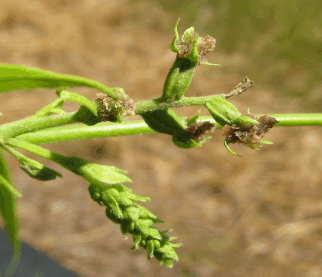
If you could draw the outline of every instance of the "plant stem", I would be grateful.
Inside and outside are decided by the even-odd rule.
[[[35,117],[37,116],[27,117],[27,118],[0,126],[0,132],[1,138],[5,139],[6,138],[15,137],[21,134],[38,131],[44,129],[65,125],[67,124],[78,123],[79,121],[76,115],[78,112],[74,112],[68,113],[62,115],[58,115],[47,117]]]
[[[40,131],[33,133],[28,133],[18,136],[17,138],[36,144],[53,143],[81,139],[99,138],[130,135],[143,134],[155,133],[157,132],[148,127],[146,123],[142,120],[136,120],[120,123],[101,123],[94,126],[78,125],[53,128]]]
[[[185,97],[178,101],[168,102],[163,99],[164,98],[159,98],[154,100],[141,102],[136,104],[135,107],[135,113],[136,115],[140,115],[146,112],[165,109],[172,107],[194,106],[204,106],[209,99],[213,97],[219,95],[209,95],[211,96],[193,97]]]
[[[34,116],[0,126],[0,130],[1,138],[4,139],[17,136],[23,134],[60,126],[75,123],[79,123],[79,118],[76,111],[72,113],[68,113],[61,115],[56,115],[48,117],[38,117]],[[193,106],[197,106],[204,105],[210,98],[215,96],[211,96],[195,97],[190,97],[184,98],[179,101],[172,102],[168,102],[161,98],[149,101],[141,102],[136,104],[135,114],[139,115],[149,111],[164,109],[171,107]],[[128,130],[128,132],[132,132]]]
[[[36,144],[40,144],[60,142],[81,139],[97,138],[129,135],[142,134],[157,133],[146,125],[143,120],[136,120],[120,123],[103,123],[92,126],[69,126],[49,129],[32,133],[28,133],[18,136],[17,138]],[[318,113],[314,114],[270,114],[280,122],[274,126],[311,126],[322,125],[322,113]],[[206,120],[216,124],[218,129],[222,127],[213,120],[209,115],[208,117],[200,117],[200,120]]]
[[[288,127],[295,126],[315,126],[322,125],[322,113],[298,113],[294,114],[271,114],[270,116],[275,118],[280,122],[277,124],[273,126],[290,126]],[[260,114],[262,115],[257,115],[260,116],[265,114]]]
[[[62,160],[66,159],[65,158],[65,157],[57,153],[53,152],[49,150],[31,143],[13,138],[9,138],[7,142],[8,145],[14,148],[19,148],[27,151],[36,155],[52,161],[60,164]]]

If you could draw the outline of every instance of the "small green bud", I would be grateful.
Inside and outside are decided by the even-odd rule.
[[[123,220],[121,223],[121,231],[125,239],[127,238],[127,234],[133,232],[135,228],[135,223],[131,221],[129,221]]]
[[[109,194],[112,196],[119,205],[128,206],[132,205],[134,202],[126,197],[116,189],[112,186],[111,189],[108,189]]]
[[[91,184],[90,185],[88,188],[89,193],[91,198],[92,198],[92,200],[96,202],[100,205],[102,206],[104,205],[102,201],[101,194],[101,189],[96,186],[97,185]]]
[[[150,219],[140,219],[136,221],[137,228],[140,229],[150,228],[154,223],[154,221]]]
[[[147,218],[155,220],[153,221],[155,222],[164,222],[160,220],[158,220],[157,216],[152,213],[147,209],[144,207],[140,205],[136,205],[137,209],[138,207],[140,211],[140,218],[148,219]]]
[[[158,249],[159,248],[161,247],[161,244],[159,240],[151,240],[149,241],[153,242],[154,246],[154,248]]]
[[[139,208],[134,206],[129,206],[131,207],[126,207],[124,211],[123,212],[124,217],[126,220],[130,220],[134,222],[135,222],[139,219],[140,215],[140,210]]]
[[[141,243],[142,239],[142,234],[140,232],[136,231],[135,230],[132,234],[131,232],[132,236],[133,244],[134,244],[132,248],[129,249],[134,250],[138,248],[140,243]]]
[[[146,232],[142,232],[147,236],[145,237],[148,237],[156,239],[161,240],[162,238],[161,232],[156,228],[151,227],[151,228],[146,229],[142,229]]]
[[[115,191],[117,192],[115,189],[111,188],[101,192],[101,197],[103,202],[107,207],[110,211],[111,214],[114,215],[118,218],[124,218],[122,211],[118,203],[113,195],[115,195]]]
[[[154,240],[149,240],[147,244],[146,249],[148,253],[148,258],[150,261],[150,257],[151,259],[154,255],[154,250],[155,246],[154,244]]]
[[[173,267],[173,259],[169,258],[165,258],[163,261],[166,266],[170,268]]]
[[[122,223],[122,217],[119,216],[119,214],[117,214],[109,207],[107,207],[106,210],[106,215],[111,221],[115,223],[120,224]]]

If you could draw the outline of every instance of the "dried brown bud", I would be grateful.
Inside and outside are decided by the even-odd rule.
[[[254,81],[251,81],[246,75],[241,82],[229,93],[225,95],[225,97],[226,99],[231,97],[236,96],[246,91],[253,86]]]

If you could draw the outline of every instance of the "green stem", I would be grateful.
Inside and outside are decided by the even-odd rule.
[[[142,134],[157,133],[148,127],[146,123],[142,120],[136,120],[120,123],[101,123],[94,126],[79,125],[75,126],[69,126],[54,128],[44,130],[33,133],[28,133],[18,136],[19,139],[30,142],[36,144],[52,143],[61,142],[80,139],[85,139],[98,138],[120,136]]]
[[[168,102],[163,99],[164,98],[159,98],[154,100],[141,102],[136,104],[135,114],[140,115],[146,112],[150,112],[152,111],[165,109],[173,107],[194,106],[204,106],[209,99],[219,95],[210,95],[212,96],[192,97],[183,97],[181,100],[172,102]]]
[[[61,115],[56,115],[48,117],[27,117],[27,118],[0,126],[0,138],[4,139],[17,136],[22,134],[39,131],[45,129],[56,127],[69,124],[78,123],[80,122],[77,112],[68,113]],[[197,106],[204,105],[210,98],[215,96],[205,96],[201,97],[190,97],[184,98],[179,101],[171,102],[167,102],[163,99],[158,99],[137,103],[136,106],[135,114],[139,115],[149,111],[164,109],[171,107],[193,106]],[[83,138],[89,138],[88,136]],[[131,135],[131,131],[129,131]]]
[[[18,136],[17,138],[36,144],[41,144],[59,142],[81,139],[108,137],[141,134],[155,133],[155,131],[151,129],[145,124],[143,120],[137,120],[120,123],[103,123],[92,126],[69,126],[49,129],[33,133],[29,133]],[[316,114],[271,114],[271,116],[275,118],[280,122],[275,126],[315,126],[322,125],[322,113],[318,113]],[[199,120],[206,120],[217,124],[217,129],[223,128],[215,122],[212,117],[208,116],[209,117],[200,117]]]
[[[17,136],[25,133],[32,132],[54,127],[80,122],[77,116],[77,112],[72,113],[66,113],[66,114],[47,117],[41,117],[41,118],[33,116],[34,117],[27,117],[27,118],[0,126],[0,138],[4,139]]]
[[[270,116],[275,118],[280,122],[274,126],[286,126],[290,127],[295,126],[317,126],[322,125],[322,113],[299,113],[295,114],[270,114]],[[265,114],[260,114],[262,115],[257,115],[260,116]]]

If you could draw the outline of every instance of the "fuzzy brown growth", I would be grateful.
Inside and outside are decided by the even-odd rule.
[[[204,36],[206,37],[198,37],[198,44],[199,60],[198,64],[203,64],[201,63],[207,62],[206,55],[208,53],[213,51],[215,47],[216,43],[216,39],[208,35]],[[187,56],[190,52],[192,48],[194,39],[197,34],[195,33],[194,35],[189,38],[189,40],[184,41],[184,43],[179,46],[180,49],[178,55],[179,58],[183,58]]]
[[[206,138],[207,134],[214,131],[216,129],[216,125],[207,121],[205,122],[197,122],[190,125],[186,130],[191,134],[193,139],[198,142]]]
[[[188,40],[184,41],[183,42],[180,46],[179,44],[179,49],[180,49],[178,53],[178,57],[181,58],[183,58],[187,56],[190,52],[192,48],[193,42],[195,35],[193,36]]]
[[[198,43],[199,57],[199,64],[201,64],[205,62],[207,62],[206,55],[208,53],[213,51],[215,47],[216,43],[216,39],[208,35],[204,36],[206,37],[199,37],[198,39],[199,45]]]
[[[111,97],[104,93],[99,93],[97,94],[97,98],[95,101],[97,104],[97,108],[99,117],[104,121],[110,121],[114,122],[116,119],[118,115],[122,116],[134,114],[135,110],[135,106],[132,99],[128,96],[126,97],[121,93],[119,91],[115,91],[116,95],[117,93],[118,99],[116,100],[112,99]]]
[[[224,133],[223,135],[225,136],[228,143],[241,143],[255,149],[262,147],[262,139],[265,133],[269,131],[274,125],[278,123],[276,119],[267,115],[262,116],[259,118],[252,114],[247,114],[247,116],[259,122],[259,125],[253,125],[247,124],[241,127],[225,125],[223,129]]]

